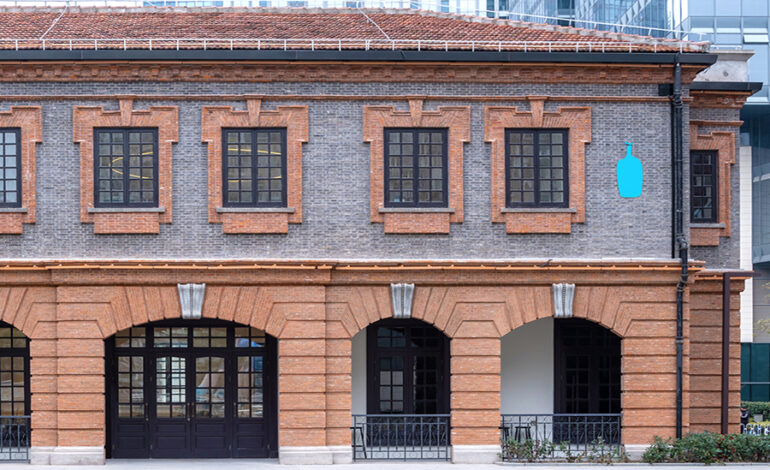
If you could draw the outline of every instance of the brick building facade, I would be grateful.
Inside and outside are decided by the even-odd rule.
[[[28,348],[26,365],[2,371],[14,373],[9,400],[0,396],[1,414],[30,415],[30,460],[41,463],[102,463],[106,457],[278,457],[284,463],[333,463],[372,457],[362,446],[388,448],[374,428],[405,415],[424,417],[444,433],[429,456],[464,462],[496,461],[506,416],[603,414],[618,421],[614,438],[634,456],[656,436],[738,427],[739,383],[738,297],[746,272],[723,284],[724,272],[738,267],[738,113],[749,91],[736,91],[735,84],[696,86],[692,80],[717,59],[703,45],[507,21],[410,12],[235,10],[69,10],[38,40],[61,12],[47,9],[0,10],[6,41],[0,39],[0,130],[6,151],[0,221],[0,319],[11,350]],[[681,303],[676,292],[683,275],[671,217],[675,210],[671,90],[677,63],[681,70],[684,236],[692,246]],[[627,141],[644,166],[641,197],[620,198],[615,166],[624,155]],[[575,352],[564,339],[578,330],[616,346]],[[723,299],[729,298],[729,375],[722,368]],[[526,348],[519,332],[538,327],[543,355]],[[587,377],[565,357],[582,357],[605,375]],[[683,328],[681,384],[677,384],[677,323]],[[574,285],[574,299],[565,302],[557,285]],[[519,356],[529,354],[538,366],[528,373]],[[723,379],[727,378],[727,410],[722,403]]]

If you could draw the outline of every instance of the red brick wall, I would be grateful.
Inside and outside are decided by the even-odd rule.
[[[690,413],[691,431],[696,432],[705,431],[720,432],[721,414],[722,321],[723,284],[721,274],[708,278],[697,278],[690,291],[690,386],[691,396]],[[729,407],[729,432],[739,432],[740,418],[740,293],[743,289],[743,280],[733,280],[731,285],[730,310]]]
[[[23,223],[34,224],[36,219],[36,144],[42,143],[42,108],[38,106],[13,106],[7,111],[0,111],[0,127],[19,128],[21,136],[20,146],[21,166],[19,170],[21,174],[21,207],[25,212],[6,211],[0,206],[0,234],[23,234]]]
[[[606,265],[537,268],[533,266],[450,267],[289,265],[218,269],[214,267],[145,266],[140,269],[64,267],[0,273],[0,281],[13,287],[0,288],[0,319],[18,327],[31,338],[33,446],[100,446],[104,444],[104,339],[129,326],[181,316],[176,282],[207,282],[203,316],[246,324],[263,330],[279,339],[279,438],[281,446],[341,446],[350,445],[351,361],[351,336],[373,322],[391,316],[390,282],[416,282],[412,316],[435,326],[450,337],[451,403],[453,444],[497,444],[500,409],[500,338],[523,324],[553,315],[551,282],[575,282],[574,316],[599,323],[622,337],[622,376],[623,442],[634,444],[648,444],[655,435],[674,435],[676,287],[678,266],[652,263],[648,266]],[[719,425],[716,412],[720,328],[721,282],[697,278],[685,307],[685,333],[693,339],[685,343],[685,430],[714,429]],[[740,281],[735,282],[733,296],[733,350],[731,385],[734,427],[737,423],[739,375],[738,350],[738,295]]]

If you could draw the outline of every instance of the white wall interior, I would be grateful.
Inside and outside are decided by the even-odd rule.
[[[351,408],[352,414],[364,414],[367,412],[366,407],[366,383],[367,379],[366,375],[367,365],[366,360],[367,352],[366,329],[363,329],[353,336],[352,341],[352,403]]]
[[[740,146],[739,151],[739,197],[740,205],[739,220],[740,252],[740,269],[753,270],[752,257],[752,155],[750,146]],[[747,279],[744,290],[740,295],[740,314],[741,318],[740,329],[741,342],[753,342],[753,286],[752,279]]]
[[[501,414],[553,414],[554,378],[554,319],[549,317],[526,324],[505,335],[501,341]]]

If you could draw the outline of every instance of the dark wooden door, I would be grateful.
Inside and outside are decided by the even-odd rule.
[[[213,458],[238,457],[277,457],[276,340],[253,328],[229,326],[223,322],[189,322],[161,322],[145,327],[132,328],[121,332],[107,341],[107,391],[109,456],[115,458]]]
[[[151,382],[149,424],[151,440],[150,456],[154,458],[176,458],[190,455],[190,397],[188,380],[189,376],[189,359],[187,355],[178,354],[158,355],[153,358],[153,378]]]

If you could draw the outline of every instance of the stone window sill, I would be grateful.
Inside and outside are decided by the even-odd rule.
[[[722,228],[726,228],[726,224],[722,223],[691,223],[690,226],[692,228],[716,228],[720,229]]]
[[[296,210],[292,207],[216,207],[216,212],[219,213],[282,213],[293,214]]]
[[[445,208],[435,207],[437,208],[429,207],[425,208],[415,207],[382,207],[378,209],[378,213],[448,213],[450,214],[455,212],[455,208]]]
[[[523,207],[521,208],[502,208],[500,213],[575,213],[578,211],[574,208],[559,208],[537,207],[527,208]]]
[[[12,207],[0,207],[0,213],[21,213],[23,214],[28,213],[28,209],[23,207],[16,208]]]
[[[165,213],[165,208],[161,207],[157,208],[137,207],[133,208],[127,207],[116,207],[94,208],[91,207],[87,209],[88,213],[98,214],[99,213]]]

